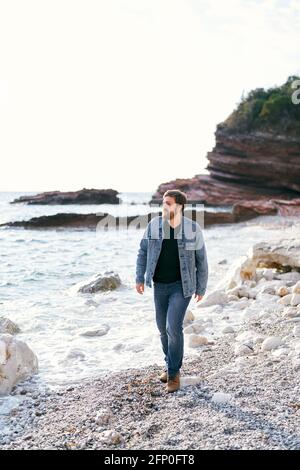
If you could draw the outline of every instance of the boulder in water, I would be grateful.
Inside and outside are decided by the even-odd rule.
[[[76,286],[79,293],[95,293],[103,291],[113,290],[121,285],[121,280],[118,274],[113,271],[106,271],[102,274],[98,274],[94,275],[91,279],[80,284]]]

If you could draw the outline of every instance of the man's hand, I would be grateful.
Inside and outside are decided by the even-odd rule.
[[[203,297],[203,295],[194,294],[195,298],[194,296],[194,299],[196,302],[200,301]]]
[[[139,283],[137,284],[136,285],[136,289],[139,294],[143,294],[144,292],[144,283]]]

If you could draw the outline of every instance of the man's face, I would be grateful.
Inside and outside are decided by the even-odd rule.
[[[168,219],[172,218],[176,215],[181,211],[181,205],[175,202],[175,197],[170,196],[166,196],[163,198],[162,209],[163,217],[168,218]]]

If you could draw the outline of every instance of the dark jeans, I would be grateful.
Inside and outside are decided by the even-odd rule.
[[[174,378],[179,371],[182,365],[184,344],[183,327],[183,320],[188,306],[192,296],[184,298],[182,284],[182,280],[168,283],[153,282],[154,288],[154,300],[156,312],[156,320],[157,326],[160,332],[162,347],[165,356],[164,358],[169,378]]]

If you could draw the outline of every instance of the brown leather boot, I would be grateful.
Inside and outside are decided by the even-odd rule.
[[[180,386],[180,372],[178,372],[174,378],[169,378],[167,383],[167,387],[166,388],[168,393],[171,392],[173,392],[179,390]]]
[[[168,377],[167,372],[163,372],[159,377],[160,381],[164,383],[167,383],[168,379]]]

